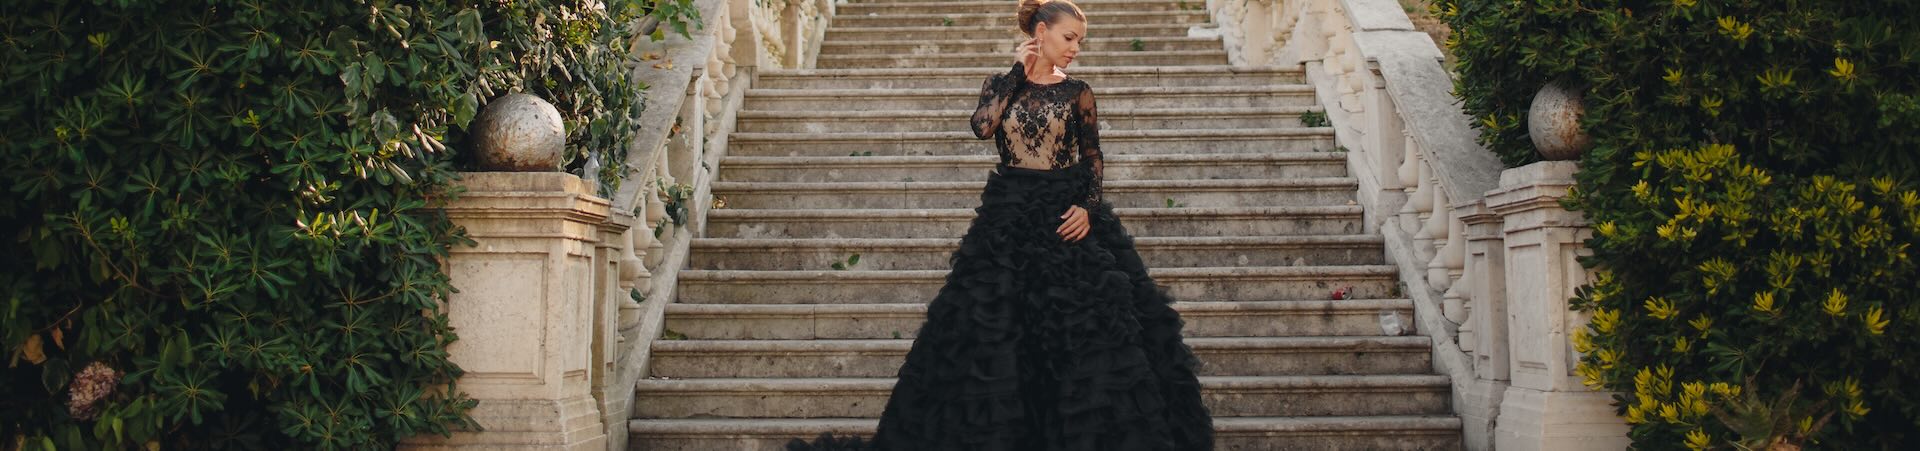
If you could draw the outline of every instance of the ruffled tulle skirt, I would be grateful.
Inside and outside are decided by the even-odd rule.
[[[875,435],[870,441],[825,435],[810,442],[794,440],[789,450],[993,451],[998,450],[1093,451],[1210,450],[1213,443],[1211,418],[1201,400],[1196,358],[1181,339],[1182,320],[1171,307],[1172,299],[1156,286],[1110,205],[1102,203],[1089,212],[1091,230],[1084,240],[1068,243],[1055,234],[1063,213],[1086,196],[1091,171],[1085,163],[1049,172],[1002,166],[989,176],[976,217],[950,260],[952,270],[930,306],[925,320],[906,358]]]

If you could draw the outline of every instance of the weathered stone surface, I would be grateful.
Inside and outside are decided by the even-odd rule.
[[[564,150],[566,135],[560,115],[553,105],[537,97],[522,93],[514,93],[492,100],[474,121],[472,137],[479,166],[484,170],[529,172],[558,170]]]

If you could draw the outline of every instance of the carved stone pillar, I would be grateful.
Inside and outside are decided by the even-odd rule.
[[[1587,324],[1587,316],[1570,310],[1567,302],[1576,288],[1586,283],[1587,273],[1576,260],[1584,251],[1582,243],[1591,233],[1582,214],[1565,210],[1560,203],[1574,184],[1577,166],[1570,162],[1543,162],[1503,171],[1499,188],[1487,194],[1486,206],[1504,219],[1508,347],[1511,381],[1502,400],[1494,447],[1503,451],[1548,450],[1620,450],[1628,447],[1627,426],[1612,410],[1610,393],[1593,391],[1582,385],[1573,371],[1578,355],[1573,351],[1568,333]]]
[[[594,347],[593,328],[598,227],[608,219],[610,203],[592,195],[594,188],[570,173],[463,173],[464,194],[445,208],[453,222],[465,228],[477,247],[453,247],[446,264],[455,291],[444,308],[460,339],[448,347],[452,360],[465,370],[458,388],[480,402],[470,413],[484,430],[457,432],[452,437],[424,436],[403,444],[402,449],[419,450],[486,449],[603,450],[606,439],[599,407],[591,393]]]

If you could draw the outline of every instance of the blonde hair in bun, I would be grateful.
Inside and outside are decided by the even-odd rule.
[[[1017,23],[1021,32],[1029,36],[1033,36],[1038,23],[1043,23],[1053,24],[1063,17],[1070,17],[1084,21],[1085,19],[1083,12],[1069,0],[1022,0],[1016,12]]]

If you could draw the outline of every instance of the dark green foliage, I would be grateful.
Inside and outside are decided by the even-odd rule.
[[[0,23],[0,188],[0,235],[10,244],[0,262],[0,346],[8,365],[0,368],[0,448],[51,449],[381,449],[415,434],[437,434],[465,425],[472,403],[449,384],[460,372],[444,350],[455,338],[438,306],[452,290],[440,266],[450,247],[467,241],[437,208],[454,195],[455,159],[468,123],[487,100],[512,91],[528,91],[554,102],[569,125],[568,166],[578,168],[591,148],[613,174],[642,105],[623,65],[628,23],[638,15],[670,12],[671,28],[683,30],[688,1],[612,2],[604,11],[575,2],[272,2],[255,0],[49,2],[9,1]],[[104,396],[96,403],[72,403],[76,393]]]
[[[1569,204],[1596,224],[1590,264],[1601,275],[1574,303],[1596,319],[1575,341],[1585,354],[1580,370],[1591,383],[1622,392],[1621,413],[1633,421],[1635,446],[1644,450],[1764,445],[1773,440],[1831,449],[1910,449],[1920,437],[1920,311],[1912,245],[1920,235],[1920,158],[1920,28],[1920,4],[1901,0],[1739,2],[1707,0],[1579,1],[1441,0],[1435,9],[1452,24],[1460,93],[1486,144],[1512,166],[1537,160],[1524,130],[1528,104],[1539,87],[1559,78],[1587,87],[1585,125],[1596,146],[1582,158],[1579,185]]]

